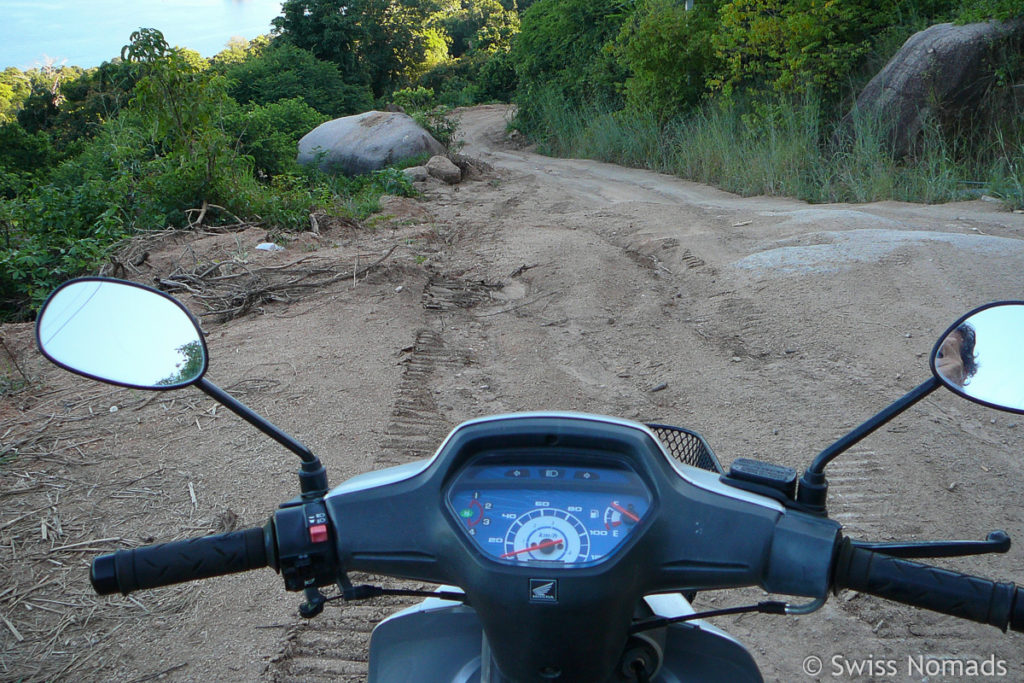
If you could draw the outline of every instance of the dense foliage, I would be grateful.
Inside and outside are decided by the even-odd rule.
[[[578,155],[652,168],[724,186],[741,193],[784,193],[815,201],[865,201],[892,198],[939,201],[991,194],[1016,207],[1024,206],[1024,108],[1011,85],[1024,83],[1024,46],[1016,45],[992,57],[993,74],[986,96],[969,109],[934,114],[912,155],[895,158],[879,122],[855,117],[839,125],[860,91],[912,34],[935,23],[1024,20],[1024,3],[1016,0],[724,0],[539,0],[522,16],[521,32],[510,55],[519,80],[514,99],[520,111],[515,125],[550,153]]]
[[[884,153],[884,139],[871,140],[872,121],[860,121],[855,147],[836,144],[835,124],[862,87],[912,33],[936,22],[1024,19],[1021,0],[577,0],[285,0],[271,35],[233,42],[211,59],[166,44],[158,30],[144,29],[134,34],[122,54],[94,69],[47,65],[26,71],[10,68],[0,72],[0,319],[29,317],[47,291],[62,280],[95,269],[118,240],[148,230],[187,226],[203,206],[207,221],[245,219],[283,230],[304,226],[312,209],[363,214],[375,205],[375,193],[410,191],[392,171],[367,179],[327,178],[296,167],[295,141],[324,120],[398,103],[441,139],[457,145],[448,108],[497,100],[517,103],[517,126],[551,151],[586,155],[678,173],[744,192],[783,192],[815,200],[900,198],[936,201],[984,191],[1024,206],[1024,131],[1019,124],[1022,112],[1010,86],[1024,81],[1020,48],[1000,56],[985,108],[971,122],[936,122],[927,132],[928,147],[911,159],[893,159]]]
[[[512,49],[512,58],[519,81],[516,97],[522,124],[529,129],[539,127],[537,104],[546,97],[553,96],[573,102],[615,101],[619,100],[617,85],[621,83],[625,74],[606,46],[610,45],[633,9],[632,3],[622,0],[539,0],[524,14],[520,33]]]
[[[332,178],[300,169],[295,162],[297,140],[325,120],[381,107],[401,90],[420,93],[409,102],[410,112],[444,142],[453,142],[454,127],[444,116],[445,106],[512,97],[516,77],[507,53],[520,25],[515,0],[285,0],[273,36],[231,41],[223,52],[207,60],[186,49],[171,48],[157,29],[143,29],[132,35],[122,54],[94,69],[48,65],[24,72],[10,67],[0,74],[0,320],[30,316],[49,290],[64,280],[96,268],[120,240],[142,231],[187,226],[203,208],[205,221],[256,220],[277,231],[307,226],[310,211],[320,209],[360,217],[373,210],[381,192],[408,193],[412,190],[402,174],[385,172],[363,179]]]

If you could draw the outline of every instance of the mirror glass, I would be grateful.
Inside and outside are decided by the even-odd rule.
[[[933,350],[931,364],[936,377],[952,390],[971,399],[993,407],[1024,413],[1024,303],[1002,303],[980,309],[968,315],[947,331]]]
[[[167,389],[188,385],[199,379],[206,370],[207,358],[205,342],[193,319],[177,301],[156,291],[126,282],[98,279],[84,279],[69,282],[54,292],[38,316],[36,332],[40,349],[48,358],[69,370],[102,381],[139,388]]]

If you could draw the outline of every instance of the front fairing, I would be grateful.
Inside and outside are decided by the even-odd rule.
[[[480,622],[472,608],[448,601],[432,598],[385,619],[374,630],[370,643],[369,683],[404,683],[410,679],[410,671],[416,671],[421,678],[442,683],[478,683],[483,680],[483,670],[491,664],[487,659],[488,650]],[[756,664],[747,650],[734,638],[705,622],[698,621],[670,626],[657,636],[662,649],[663,664],[653,679],[654,683],[701,682],[759,683],[763,680]],[[656,616],[670,617],[693,613],[692,607],[678,593],[646,597],[649,610]],[[493,667],[488,671],[489,683],[504,683]]]
[[[838,525],[787,532],[781,551],[773,546],[773,537],[788,513],[775,501],[725,486],[713,475],[675,464],[647,427],[618,419],[572,414],[525,414],[474,420],[454,430],[432,461],[340,486],[325,499],[333,527],[337,530],[337,553],[343,568],[460,586],[475,609],[503,673],[518,681],[547,680],[558,673],[562,680],[602,680],[616,664],[624,646],[636,603],[646,594],[673,590],[725,588],[766,584],[766,577],[799,595],[823,597],[828,588],[827,570]],[[467,536],[458,516],[446,505],[445,494],[453,479],[475,459],[506,451],[541,465],[558,465],[567,454],[616,459],[631,467],[651,492],[651,508],[628,540],[600,562],[574,566],[537,562],[510,564],[485,555]],[[780,565],[768,569],[772,559],[800,561],[799,576],[778,575]],[[798,545],[810,539],[815,552],[801,554]],[[538,587],[549,592],[536,600]]]

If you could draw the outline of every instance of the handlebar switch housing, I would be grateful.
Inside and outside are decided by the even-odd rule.
[[[285,507],[275,513],[273,525],[277,548],[276,569],[280,572],[289,591],[300,591],[307,588],[331,585],[337,580],[338,565],[331,527],[323,499],[319,498],[302,504]]]
[[[766,495],[784,502],[794,500],[796,496],[797,472],[791,468],[748,458],[737,458],[732,462],[728,475],[722,476],[721,480],[728,485],[745,490]]]

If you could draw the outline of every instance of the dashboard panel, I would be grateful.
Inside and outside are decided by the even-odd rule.
[[[539,565],[549,568],[587,566],[602,562],[624,545],[636,529],[643,524],[652,506],[652,493],[637,473],[624,462],[602,456],[567,456],[564,451],[544,457],[544,453],[531,450],[528,457],[503,452],[499,455],[481,454],[460,471],[448,486],[446,497],[449,512],[470,542],[492,560],[508,564]]]

